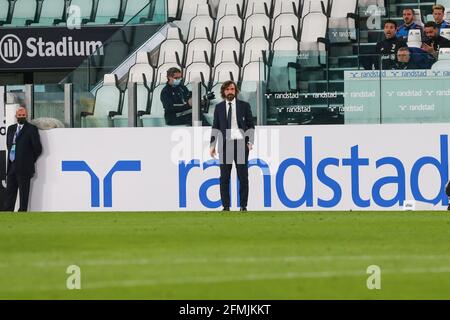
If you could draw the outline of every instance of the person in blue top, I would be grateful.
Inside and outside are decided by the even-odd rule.
[[[404,40],[407,41],[409,32],[410,30],[417,29],[421,30],[421,33],[423,33],[423,29],[421,26],[414,22],[415,17],[414,10],[415,9],[410,8],[407,8],[403,9],[403,19],[404,23],[400,26],[397,28],[396,37]]]
[[[445,19],[444,21],[445,15],[445,8],[443,5],[439,4],[432,6],[432,13],[434,18],[434,22],[436,23],[439,30],[446,28],[450,28],[450,24]]]

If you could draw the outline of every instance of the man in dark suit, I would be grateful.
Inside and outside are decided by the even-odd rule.
[[[218,144],[220,163],[220,191],[223,208],[223,211],[230,211],[230,195],[229,191],[232,166],[233,160],[236,165],[237,174],[240,184],[240,211],[247,211],[247,206],[249,189],[248,182],[248,155],[254,143],[254,127],[253,118],[250,105],[246,102],[236,99],[239,91],[236,85],[233,81],[226,81],[221,88],[221,95],[224,101],[216,105],[214,113],[210,146],[210,154],[214,159],[216,155],[216,145]]]
[[[42,151],[42,147],[39,134],[37,127],[27,122],[27,112],[24,107],[20,107],[16,113],[17,124],[12,125],[8,127],[7,134],[8,163],[7,174],[7,183],[5,200],[3,209],[6,211],[14,211],[18,190],[20,195],[20,204],[19,211],[27,211],[28,205],[30,185],[30,181],[35,172],[35,163]]]

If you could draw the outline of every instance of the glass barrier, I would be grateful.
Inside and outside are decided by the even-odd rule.
[[[347,61],[348,57],[327,57],[324,65],[312,67],[309,62],[305,65],[303,61],[307,55],[283,52],[270,55],[263,61],[251,62],[255,65],[248,65],[243,69],[249,72],[245,77],[258,79],[260,76],[264,81],[246,81],[238,82],[240,90],[238,98],[248,102],[251,106],[255,122],[261,125],[373,124],[420,123],[443,123],[450,122],[450,109],[446,104],[450,95],[450,58],[443,53],[436,59],[429,54],[404,52],[396,57],[384,57],[377,55],[367,55],[351,56],[351,63]],[[128,127],[128,89],[111,84],[104,84],[94,94],[89,91],[73,91],[75,127]],[[188,107],[176,117],[166,117],[161,95],[167,84],[163,83],[157,85],[138,83],[136,87],[137,119],[137,126],[148,127],[177,126],[192,126],[192,110]],[[34,89],[34,117],[51,117],[64,121],[64,89],[62,85],[37,85]],[[203,127],[212,125],[215,107],[222,101],[220,90],[222,83],[211,83],[201,85],[201,91],[198,95],[200,103],[198,107],[201,111]],[[25,86],[6,86],[6,92],[9,100],[13,103],[26,103]],[[191,96],[188,91],[193,90],[191,82],[186,87],[186,95],[180,105],[187,105]],[[374,68],[381,67],[381,71]]]
[[[61,82],[66,83],[74,83],[80,90],[89,91],[98,83],[102,81],[104,75],[110,72],[121,63],[147,40],[159,30],[161,26],[165,24],[166,20],[166,15],[165,0],[154,0],[123,25],[123,27],[111,36],[95,53],[90,56],[73,72],[68,77]]]
[[[7,103],[23,105],[25,105],[25,85],[8,85],[5,87],[6,97]]]
[[[112,4],[109,8],[99,7],[94,9],[89,1],[85,1],[73,0],[66,9],[64,1],[54,2],[48,1],[40,2],[32,0],[13,4],[11,0],[12,8],[9,10],[7,1],[0,1],[0,24],[2,28],[31,27],[52,27],[59,26],[66,27],[71,27],[91,25],[118,25],[126,23],[142,9],[139,2],[129,1],[124,8],[117,7],[117,3]],[[162,2],[151,3],[142,15],[145,20],[153,20],[152,15],[154,11],[160,14]],[[91,15],[95,10],[95,16]]]
[[[265,97],[264,101],[266,114],[265,125],[315,124],[358,124],[425,123],[450,122],[450,110],[445,103],[450,95],[450,63],[444,52],[438,57],[414,48],[408,50],[400,50],[397,56],[363,55],[356,56],[352,66],[340,66],[347,57],[327,57],[324,64],[315,67],[311,66],[311,56],[317,57],[317,52],[312,54],[302,52],[298,55],[286,53],[274,53],[268,64],[261,63],[261,68],[267,70]]]
[[[61,83],[73,83],[74,99],[75,127],[92,126],[112,126],[112,121],[91,121],[86,119],[98,118],[94,113],[95,92],[91,92],[97,84],[103,81],[104,75],[110,73],[124,61],[127,57],[138,49],[142,44],[153,36],[164,25],[167,20],[166,0],[153,0],[128,21],[109,39],[92,55],[85,59],[81,65],[67,77]],[[121,112],[121,103],[117,104],[114,100],[109,103],[108,109],[116,114]],[[104,114],[99,114],[100,118],[104,118]],[[113,94],[112,99],[117,98]],[[106,112],[102,106],[102,112]]]
[[[57,119],[64,124],[65,120],[64,99],[64,85],[56,84],[47,84],[43,85],[34,85],[34,118],[52,118]]]

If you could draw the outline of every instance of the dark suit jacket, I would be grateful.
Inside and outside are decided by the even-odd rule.
[[[15,164],[16,172],[20,175],[32,177],[35,172],[35,163],[42,151],[42,147],[39,134],[37,127],[27,122],[23,126],[16,140]],[[8,163],[8,174],[11,166],[11,162],[9,159],[9,154],[11,150],[13,142],[13,139],[17,129],[17,123],[8,127],[7,134]]]
[[[210,144],[211,147],[215,147],[218,139],[221,144],[227,137],[227,108],[226,101],[222,101],[216,105],[214,113],[214,118],[212,128],[212,132]],[[238,127],[243,131],[245,138],[246,142],[254,143],[254,130],[255,128],[252,114],[250,104],[246,102],[236,99],[236,111]],[[222,140],[219,137],[220,132],[222,136]]]

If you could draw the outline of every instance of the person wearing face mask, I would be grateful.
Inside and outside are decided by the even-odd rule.
[[[247,211],[247,206],[249,190],[248,175],[248,156],[253,147],[254,141],[254,123],[250,105],[246,102],[237,99],[239,90],[235,82],[230,80],[223,83],[221,87],[221,95],[224,100],[216,105],[214,112],[214,116],[210,144],[210,154],[213,159],[217,155],[216,146],[218,145],[220,165],[220,193],[223,209],[223,211],[230,211],[230,179],[233,161],[235,162],[237,174],[240,185],[239,191],[240,207],[240,211]]]
[[[27,110],[22,106],[17,109],[16,114],[17,123],[8,127],[7,132],[7,140],[8,158],[5,202],[3,206],[3,211],[14,211],[18,191],[20,198],[19,212],[24,212],[28,210],[28,206],[30,185],[30,181],[35,172],[35,162],[42,152],[42,147],[39,134],[37,127],[27,122]]]
[[[187,87],[182,84],[182,74],[180,69],[176,68],[170,68],[167,72],[167,81],[166,85],[161,92],[160,98],[165,111],[165,119],[167,125],[192,125],[192,100],[191,96],[192,94]]]

